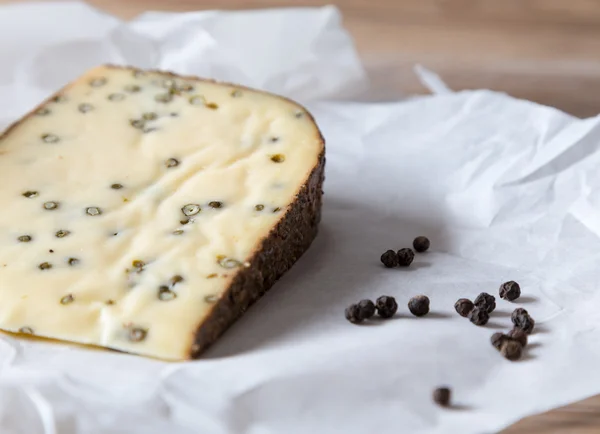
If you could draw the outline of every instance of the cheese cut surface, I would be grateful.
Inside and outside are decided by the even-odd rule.
[[[0,146],[0,329],[79,343],[90,344],[163,359],[180,360],[197,356],[280,277],[310,245],[319,222],[324,162],[324,142],[310,114],[290,100],[248,89],[162,73],[107,66],[90,70],[3,134]]]

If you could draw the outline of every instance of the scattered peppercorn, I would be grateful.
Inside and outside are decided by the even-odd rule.
[[[485,309],[488,313],[492,313],[495,308],[496,308],[495,297],[487,293],[481,292],[474,301],[474,305],[481,308]]]
[[[381,261],[384,265],[384,266],[388,268],[392,268],[397,267],[399,263],[397,253],[392,250],[387,250],[381,257]]]
[[[423,236],[419,236],[414,239],[413,243],[413,247],[415,251],[420,253],[424,252],[428,250],[430,246],[430,241],[427,237]]]
[[[435,389],[433,393],[433,398],[434,402],[443,407],[446,407],[450,405],[451,395],[451,391],[449,388],[445,387],[442,387]]]
[[[500,350],[503,343],[509,338],[506,334],[499,332],[497,332],[492,335],[490,339],[492,345],[498,350]]]
[[[360,312],[360,316],[364,319],[369,319],[371,318],[375,315],[376,309],[375,305],[372,300],[366,299],[359,301],[358,305]]]
[[[213,208],[217,209],[222,208],[223,204],[222,202],[218,201],[210,201],[208,205],[212,208]]]
[[[47,270],[52,268],[52,264],[48,263],[49,262],[45,262],[43,263],[42,263],[37,267],[41,270]]]
[[[515,327],[508,334],[509,337],[517,341],[524,347],[526,346],[528,341],[527,334],[526,332],[519,328]]]
[[[468,317],[471,322],[476,325],[481,326],[486,325],[489,320],[489,314],[485,308],[477,307],[477,306],[469,313]]]
[[[516,315],[514,311],[511,319],[515,327],[522,329],[525,333],[530,334],[535,326],[535,322],[525,310],[525,313],[521,313]]]
[[[463,317],[467,317],[469,313],[473,310],[474,306],[473,301],[472,303],[469,299],[461,298],[455,303],[454,307],[456,311],[459,315]]]
[[[499,294],[501,298],[509,301],[513,301],[520,297],[521,293],[520,285],[514,281],[508,281],[501,285],[499,290]]]
[[[408,307],[411,313],[416,316],[420,317],[425,315],[429,313],[429,309],[430,301],[428,297],[424,295],[418,295],[413,297],[409,300]]]
[[[528,311],[526,309],[522,308],[516,308],[512,313],[511,315],[511,319],[513,323],[514,324],[516,317],[520,315],[528,315]]]
[[[18,237],[18,241],[23,242],[30,242],[32,239],[32,237],[28,235],[23,235]]]
[[[351,305],[345,309],[345,318],[352,323],[356,324],[361,323],[364,319],[361,315],[360,309],[358,305],[357,304],[353,304]]]
[[[517,340],[511,339],[506,339],[502,344],[500,350],[501,354],[507,359],[511,361],[517,360],[521,358],[523,348],[521,344]]]
[[[408,266],[413,262],[415,254],[412,250],[413,249],[406,248],[402,248],[404,249],[401,249],[397,252],[398,260],[400,266]]]
[[[379,316],[383,318],[389,318],[393,316],[396,312],[398,307],[397,303],[394,297],[390,296],[380,296],[376,301],[376,308]]]

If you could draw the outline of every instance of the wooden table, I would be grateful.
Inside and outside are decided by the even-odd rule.
[[[591,116],[600,113],[600,0],[330,0],[307,0],[291,2],[283,0],[88,0],[91,4],[123,18],[130,18],[145,10],[185,11],[207,9],[241,9],[292,5],[319,6],[333,2],[342,10],[346,26],[354,36],[357,47],[375,86],[375,96],[381,99],[402,93],[426,93],[413,74],[412,65],[419,63],[439,73],[452,89],[487,88],[506,92],[514,96],[554,106],[578,116]],[[600,433],[600,395],[551,412],[527,418],[505,430],[504,434],[546,434],[555,433],[584,434]],[[0,0],[1,5],[15,0]]]

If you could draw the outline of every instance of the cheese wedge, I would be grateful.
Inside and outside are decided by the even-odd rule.
[[[0,135],[0,295],[0,330],[98,346],[169,360],[181,360],[198,357],[308,249],[318,230],[324,174],[324,141],[311,115],[298,104],[277,96],[245,88],[162,72],[104,66],[88,71]]]

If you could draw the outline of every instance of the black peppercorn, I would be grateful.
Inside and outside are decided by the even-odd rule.
[[[429,308],[430,302],[429,298],[423,295],[418,295],[411,298],[408,304],[408,307],[411,313],[416,316],[424,316],[429,312]]]
[[[393,316],[396,312],[398,307],[395,298],[390,296],[380,296],[376,301],[376,308],[379,316],[383,318],[389,318]]]
[[[481,326],[486,325],[489,320],[489,314],[486,309],[477,306],[469,313],[468,317],[471,322],[476,325]]]
[[[527,334],[526,332],[519,328],[515,327],[508,334],[509,337],[517,341],[524,347],[526,346],[528,341]]]
[[[451,391],[449,388],[445,387],[442,387],[435,389],[433,393],[433,398],[434,402],[441,406],[446,407],[450,405],[451,395]]]
[[[500,350],[503,343],[509,338],[506,334],[499,332],[497,332],[492,335],[490,339],[491,344],[498,350]]]
[[[368,319],[374,316],[376,309],[375,304],[370,300],[366,299],[359,301],[358,305],[360,316],[364,319]]]
[[[509,339],[502,343],[500,350],[501,354],[507,359],[511,361],[517,360],[521,358],[523,348],[521,344],[516,340],[512,339]]]
[[[345,309],[345,315],[346,319],[352,323],[357,324],[362,322],[363,320],[361,314],[359,306],[355,304],[351,305]]]
[[[523,313],[515,315],[514,311],[511,319],[515,327],[519,328],[525,332],[525,333],[530,334],[534,328],[535,322],[529,315],[528,313]]]
[[[420,253],[424,252],[428,250],[430,246],[430,241],[427,237],[423,236],[419,236],[414,239],[413,243],[413,247],[415,251]]]
[[[397,252],[398,262],[400,266],[408,266],[413,262],[415,254],[412,250],[413,249],[406,248],[402,248],[404,249],[401,249]]]
[[[493,312],[496,306],[495,297],[487,293],[483,292],[484,293],[480,293],[474,301],[474,306],[485,309],[489,313]]]
[[[528,315],[528,311],[526,309],[522,308],[517,308],[512,312],[511,317],[511,319],[514,325],[516,317],[523,314]]]
[[[381,257],[381,261],[384,265],[384,266],[388,268],[392,268],[397,267],[399,263],[397,253],[392,250],[387,250]]]
[[[454,306],[456,311],[459,315],[463,317],[467,317],[469,313],[473,310],[474,306],[473,301],[472,303],[469,299],[461,298],[456,302]]]
[[[513,301],[520,297],[521,293],[520,285],[514,281],[508,281],[501,285],[499,290],[499,294],[501,298],[509,301]]]

